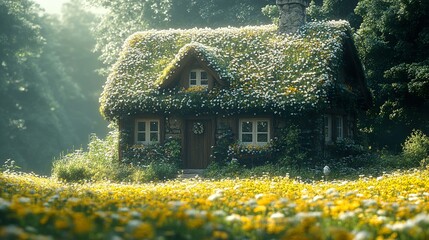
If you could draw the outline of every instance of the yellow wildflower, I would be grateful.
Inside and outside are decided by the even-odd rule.
[[[265,206],[258,205],[253,211],[256,213],[265,213],[267,209],[267,207]]]
[[[92,222],[82,213],[77,213],[73,215],[73,219],[74,229],[75,233],[80,234],[82,234],[90,232],[92,229]]]
[[[58,218],[57,220],[56,218],[54,225],[56,229],[61,230],[65,229],[69,227],[69,225],[66,219],[62,218]]]
[[[141,223],[140,225],[136,227],[132,235],[134,238],[139,239],[151,239],[154,237],[155,233],[153,228],[151,224],[147,223]]]
[[[333,228],[329,230],[330,236],[330,238],[333,240],[353,240],[354,238],[354,236],[346,230],[345,229],[337,228]]]
[[[197,228],[201,227],[204,223],[203,219],[199,218],[190,218],[192,219],[188,219],[186,223],[188,227],[192,229],[193,228]]]
[[[223,231],[222,231],[217,230],[213,232],[213,239],[228,239],[229,236],[227,235],[229,234]]]

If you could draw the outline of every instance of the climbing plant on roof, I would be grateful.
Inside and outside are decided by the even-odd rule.
[[[231,114],[247,112],[270,112],[276,114],[293,113],[326,107],[328,102],[327,93],[335,87],[336,74],[342,58],[344,40],[351,38],[349,24],[344,21],[307,23],[297,34],[278,35],[274,25],[211,29],[167,30],[138,32],[129,37],[125,43],[121,55],[110,75],[101,98],[101,111],[109,119],[115,119],[123,115],[142,113],[169,113],[174,112],[208,114]],[[207,92],[195,91],[188,91],[178,88],[163,89],[159,86],[179,67],[180,60],[192,53],[217,71],[220,77],[225,78],[228,83],[228,88],[215,88]]]

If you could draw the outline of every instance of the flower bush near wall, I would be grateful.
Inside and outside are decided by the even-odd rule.
[[[178,165],[181,161],[181,145],[178,139],[168,139],[162,144],[158,144],[160,143],[146,145],[138,144],[131,146],[123,152],[122,160],[124,164],[129,164],[137,166],[146,166],[152,163],[160,163],[160,162]]]
[[[168,139],[162,144],[138,145],[134,145],[123,151],[122,162],[125,166],[129,166],[143,169],[141,175],[133,177],[139,181],[144,182],[158,180],[165,180],[177,177],[181,162],[181,145],[178,139]]]
[[[275,154],[279,149],[275,149],[273,143],[271,143],[265,146],[248,145],[244,145],[238,141],[234,140],[232,131],[229,130],[224,133],[218,136],[216,143],[212,148],[212,153],[211,157],[213,161],[216,165],[216,167],[228,166],[230,168],[240,168],[240,165],[250,167],[256,166],[270,162],[272,163],[275,158]]]
[[[353,139],[347,138],[337,139],[334,144],[330,145],[326,147],[329,153],[325,160],[325,164],[332,166],[334,166],[338,169],[342,169],[349,168],[356,169],[364,167],[369,167],[378,158],[375,153],[371,152],[362,145],[357,143]]]
[[[233,132],[230,130],[228,130],[223,133],[217,137],[216,143],[212,148],[212,153],[211,157],[213,161],[213,162],[218,164],[223,165],[232,160],[232,158],[229,153],[228,149],[234,142]]]
[[[328,92],[336,91],[341,95],[341,87],[337,88],[337,72],[340,65],[343,51],[343,42],[351,37],[350,28],[347,22],[340,21],[310,23],[301,28],[300,32],[292,35],[277,35],[275,25],[253,27],[208,29],[145,31],[130,36],[124,45],[121,56],[110,74],[101,97],[101,110],[107,119],[114,120],[120,116],[131,115],[138,113],[159,113],[168,114],[174,112],[202,114],[233,114],[247,112],[270,112],[276,114],[287,114],[314,109],[324,109],[329,103]],[[221,73],[221,77],[227,79],[229,87],[215,88],[207,92],[188,92],[181,89],[159,89],[163,78],[168,78],[169,71],[164,71],[167,67],[178,68],[183,54],[187,53],[186,46],[196,49],[214,70]]]
[[[313,161],[307,156],[311,155],[309,150],[303,144],[304,138],[299,127],[288,121],[288,127],[278,130],[279,137],[275,137],[266,145],[244,145],[238,141],[234,141],[232,131],[227,131],[219,136],[216,142],[216,145],[211,148],[213,152],[212,157],[213,161],[220,167],[228,165],[235,159],[236,163],[249,167],[259,166],[265,164],[278,164],[282,166],[286,166],[292,168],[297,168],[307,166]]]
[[[272,144],[268,144],[263,146],[257,145],[244,145],[240,142],[236,142],[228,147],[228,153],[229,159],[236,159],[238,163],[247,166],[252,167],[268,163],[273,161],[275,150]]]
[[[269,162],[273,163],[277,163],[283,166],[294,168],[300,168],[312,166],[319,160],[321,160],[321,156],[315,156],[313,147],[307,142],[311,142],[311,138],[310,138],[308,133],[304,133],[302,129],[305,129],[305,127],[299,126],[294,124],[292,119],[292,121],[288,121],[287,126],[283,128],[277,130],[278,137],[274,137],[271,141],[269,145],[266,146],[266,151],[270,151],[269,152],[270,156]],[[265,151],[262,151],[263,154]]]
[[[278,163],[282,166],[287,166],[293,168],[301,168],[305,167],[314,166],[314,161],[310,156],[315,155],[310,153],[310,150],[305,147],[304,141],[309,141],[303,136],[301,128],[293,124],[289,124],[288,127],[281,130],[278,138],[276,138],[273,144],[275,149],[279,152],[278,157]],[[317,156],[313,156],[314,159]]]

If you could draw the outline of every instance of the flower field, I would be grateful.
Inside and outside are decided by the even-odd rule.
[[[410,171],[389,174],[379,177],[362,177],[355,181],[323,181],[308,183],[286,177],[268,177],[244,179],[228,179],[220,181],[195,179],[170,181],[163,183],[137,184],[92,183],[80,184],[64,184],[51,179],[26,174],[20,175],[0,173],[0,239],[429,239],[429,171]]]

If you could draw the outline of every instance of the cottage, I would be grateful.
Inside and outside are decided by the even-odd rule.
[[[269,145],[293,124],[300,128],[306,143],[317,153],[324,153],[327,146],[342,138],[353,138],[356,130],[356,117],[359,111],[366,109],[371,102],[361,63],[357,55],[348,23],[343,21],[305,23],[306,0],[276,0],[281,12],[279,27],[273,25],[236,28],[173,30],[153,30],[135,33],[127,39],[120,57],[109,77],[101,97],[101,110],[106,118],[117,123],[121,132],[119,147],[121,157],[134,147],[157,143],[161,144],[167,139],[179,139],[182,147],[182,168],[205,169],[211,161],[212,148],[225,132],[230,132],[236,143],[244,148],[263,148]]]

